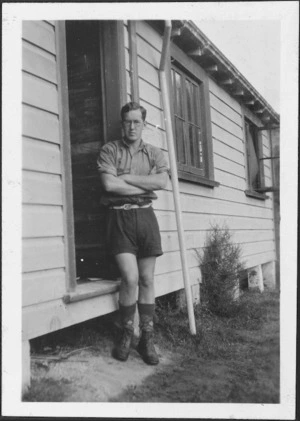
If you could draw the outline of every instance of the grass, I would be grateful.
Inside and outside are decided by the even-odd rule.
[[[189,333],[188,318],[186,309],[179,310],[170,306],[158,306],[157,341],[160,347],[172,351],[176,357],[176,364],[163,375],[155,375],[133,394],[130,389],[114,401],[157,402],[222,402],[245,403],[279,403],[279,294],[275,292],[266,292],[262,294],[254,292],[247,292],[242,297],[232,317],[223,317],[217,316],[210,312],[206,306],[195,306],[195,314],[197,334],[193,337]]]
[[[260,293],[247,291],[242,296],[232,315],[228,317],[221,317],[214,314],[203,304],[195,307],[196,335],[191,337],[189,330],[187,309],[178,309],[171,299],[162,298],[157,300],[155,329],[156,333],[155,341],[161,353],[166,352],[171,355],[172,363],[152,376],[147,378],[144,384],[138,387],[132,386],[111,402],[160,402],[275,403],[279,403],[279,293],[275,291]],[[32,354],[63,355],[75,349],[90,347],[96,350],[111,350],[115,315],[107,315],[60,331],[49,334],[31,341]],[[49,379],[41,381],[33,381],[30,390],[24,397],[24,401],[68,401],[68,392],[73,386],[66,377],[59,385]]]

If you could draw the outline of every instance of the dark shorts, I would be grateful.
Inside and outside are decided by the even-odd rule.
[[[113,255],[124,253],[131,253],[135,255],[139,258],[154,256],[159,256],[163,254],[161,244],[161,238],[158,223],[152,207],[147,208],[133,209],[128,210],[110,209],[109,208],[107,216],[107,243],[108,251]]]

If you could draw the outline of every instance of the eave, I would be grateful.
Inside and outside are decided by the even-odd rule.
[[[172,41],[180,48],[184,51],[205,70],[209,73],[210,77],[219,85],[240,103],[247,108],[261,120],[264,128],[278,128],[280,124],[280,116],[239,71],[224,55],[207,37],[192,21],[176,20],[172,21],[173,32]],[[164,21],[147,21],[161,32],[163,31]]]

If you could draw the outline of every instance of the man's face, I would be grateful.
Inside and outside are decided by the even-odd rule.
[[[142,115],[140,110],[131,110],[123,116],[122,126],[124,131],[125,137],[128,141],[128,142],[133,143],[141,140],[143,128],[144,128],[144,122],[142,118]]]

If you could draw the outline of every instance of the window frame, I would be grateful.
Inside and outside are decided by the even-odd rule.
[[[200,122],[203,132],[202,134],[204,162],[204,169],[205,173],[199,168],[189,165],[185,165],[177,161],[178,171],[178,176],[179,180],[190,181],[212,188],[220,184],[214,180],[214,171],[212,141],[210,108],[208,78],[207,73],[193,60],[184,53],[179,47],[172,43],[170,51],[169,76],[169,88],[172,104],[174,104],[174,94],[172,84],[172,68],[174,67],[184,74],[187,79],[190,79],[199,86],[200,103],[198,109],[200,113]],[[173,106],[172,119],[173,132],[176,133],[175,126],[175,111]]]
[[[247,135],[246,127],[246,123],[254,127],[254,131],[255,137],[254,141],[257,143],[257,147],[259,164],[259,187],[256,188],[259,189],[265,187],[264,172],[264,161],[260,158],[263,158],[262,131],[258,129],[263,126],[262,125],[261,121],[255,116],[247,109],[244,106],[242,111],[243,119],[244,132],[245,152],[245,159],[246,179],[247,187],[245,191],[245,195],[249,197],[255,198],[261,200],[265,200],[269,198],[269,196],[256,190],[250,183],[249,155],[249,149]]]

